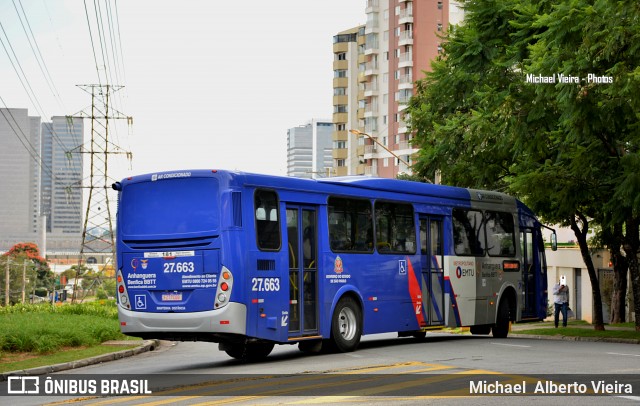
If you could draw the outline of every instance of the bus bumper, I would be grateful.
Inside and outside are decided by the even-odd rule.
[[[158,313],[131,311],[120,307],[118,314],[122,333],[129,335],[149,338],[172,339],[188,339],[189,336],[238,334],[246,335],[246,305],[232,302],[221,309],[201,312],[165,313]]]

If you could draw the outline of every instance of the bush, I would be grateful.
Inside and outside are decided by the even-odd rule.
[[[117,319],[117,309],[115,301],[100,300],[94,302],[78,304],[53,305],[48,303],[38,304],[21,304],[0,308],[0,352],[28,352],[47,353],[54,352],[64,347],[92,346],[108,340],[122,339],[127,338],[120,331]]]

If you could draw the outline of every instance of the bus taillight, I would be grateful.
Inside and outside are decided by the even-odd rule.
[[[231,296],[231,292],[233,285],[233,276],[231,272],[224,265],[220,274],[221,276],[221,280],[217,288],[214,305],[214,309],[218,309],[227,305]]]

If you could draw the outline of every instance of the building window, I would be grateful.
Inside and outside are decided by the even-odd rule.
[[[336,159],[336,166],[339,167],[344,167],[345,165],[345,160],[343,159]]]
[[[345,113],[349,110],[347,110],[347,105],[335,105],[334,108],[334,113]]]
[[[336,53],[335,55],[335,59],[338,60],[346,60],[346,53],[342,52],[340,53]]]
[[[441,9],[443,8],[443,4],[442,1],[438,1],[437,5],[438,9],[442,10]]]
[[[338,88],[334,88],[334,96],[345,95],[347,94],[347,89],[342,87],[336,87]]]
[[[440,23],[438,23],[437,26],[437,31],[442,31],[443,25]]]
[[[338,70],[334,70],[334,78],[343,78],[347,77],[347,70],[339,69]]]
[[[346,124],[342,123],[341,124],[337,124],[335,125],[336,131],[345,131],[346,129]]]

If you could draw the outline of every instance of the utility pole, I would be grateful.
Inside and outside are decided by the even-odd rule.
[[[27,262],[26,258],[23,262],[22,282],[22,299],[21,303],[23,304],[25,303],[26,289],[26,270]]]
[[[10,300],[9,302],[10,288],[10,259],[8,255],[7,257],[6,269],[5,274],[5,306],[9,306]]]
[[[124,87],[117,85],[77,85],[83,90],[91,95],[91,109],[89,113],[83,111],[71,117],[91,118],[91,133],[88,150],[82,145],[68,152],[88,154],[90,161],[90,171],[88,183],[78,186],[89,190],[88,201],[84,218],[84,222],[78,267],[74,284],[72,303],[76,300],[78,281],[82,265],[86,264],[85,256],[93,253],[110,254],[110,258],[106,260],[102,272],[110,263],[115,264],[115,251],[111,211],[108,192],[111,188],[110,184],[114,182],[108,175],[109,168],[108,163],[109,156],[116,154],[124,154],[130,161],[132,157],[131,152],[125,151],[110,140],[109,127],[109,120],[127,119],[128,125],[132,125],[132,118],[110,107],[110,95]]]

